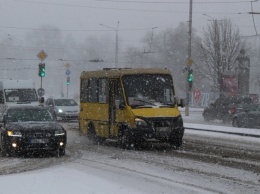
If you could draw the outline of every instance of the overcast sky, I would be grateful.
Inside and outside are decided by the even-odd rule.
[[[75,38],[79,41],[84,41],[89,35],[105,36],[109,35],[113,38],[116,32],[99,24],[103,24],[115,29],[119,20],[118,32],[120,41],[120,45],[125,46],[138,44],[144,35],[155,27],[154,33],[166,30],[168,28],[177,27],[180,22],[187,22],[189,18],[189,0],[0,0],[0,37],[4,38],[8,35],[17,39],[23,39],[26,32],[38,31],[43,25],[51,25],[59,28],[64,36],[64,38],[69,35]],[[240,28],[242,35],[250,36],[260,32],[260,14],[254,16],[256,30],[254,27],[252,15],[247,13],[251,11],[251,5],[250,0],[193,0],[193,21],[192,26],[200,33],[212,18],[217,19],[229,18]],[[253,12],[260,12],[260,2],[253,2]]]

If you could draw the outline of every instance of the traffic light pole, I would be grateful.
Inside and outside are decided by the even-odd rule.
[[[67,99],[68,97],[68,83],[67,85]]]
[[[42,88],[42,76],[41,79],[41,83],[40,88]]]
[[[191,45],[192,29],[192,0],[190,0],[189,18],[189,32],[188,37],[189,35],[188,53],[188,61],[190,62],[187,62],[187,69],[186,86],[186,97],[185,112],[185,116],[189,116],[189,110],[190,94],[191,88],[189,86],[189,77],[190,67],[192,63],[191,56]]]

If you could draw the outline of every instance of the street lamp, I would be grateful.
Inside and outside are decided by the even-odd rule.
[[[118,20],[117,27],[115,28],[108,26],[107,26],[103,24],[99,24],[102,26],[106,27],[115,31],[116,33],[116,39],[115,54],[115,68],[118,68],[118,30],[119,22]]]
[[[225,19],[219,19],[221,20],[217,19],[216,19],[207,14],[203,13],[202,15],[207,16],[205,17],[211,18],[207,20],[213,22],[219,23],[217,22],[225,21]]]
[[[210,18],[210,19],[212,19],[207,21],[212,21],[217,20],[208,15],[204,13],[203,14],[203,15]]]

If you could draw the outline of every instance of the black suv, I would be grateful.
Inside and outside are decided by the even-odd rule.
[[[253,100],[251,98],[247,97],[220,97],[222,98],[218,98],[215,102],[210,104],[209,106],[204,109],[203,114],[202,112],[205,121],[215,120],[215,119],[224,121],[223,122],[223,123],[227,123],[230,122],[233,115],[246,104],[252,104],[253,102]]]

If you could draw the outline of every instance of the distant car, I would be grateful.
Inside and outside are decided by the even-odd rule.
[[[55,152],[55,154],[61,156],[65,154],[65,150],[67,138],[66,130],[54,120],[51,114],[45,107],[39,106],[13,106],[8,108],[4,112],[3,121],[0,132],[0,141],[2,156],[11,155],[22,154],[28,152],[41,152],[46,151],[51,152]]]
[[[48,98],[45,103],[45,105],[48,109],[53,115],[54,118],[61,117],[63,121],[64,120],[69,121],[74,120],[78,120],[79,111],[79,107],[77,103],[74,99],[66,98]]]
[[[248,104],[252,104],[253,102],[251,98],[247,97],[243,98],[237,97],[220,97],[222,98],[218,98],[215,102],[210,104],[209,106],[205,108],[202,114],[203,116],[205,121],[216,120],[221,120],[225,123],[227,123],[231,121],[233,115],[238,111],[240,111],[243,106]]]
[[[251,105],[245,106],[243,110],[242,110],[238,113],[234,114],[232,120],[232,126],[235,127],[252,128],[260,128],[260,104],[253,104]]]

